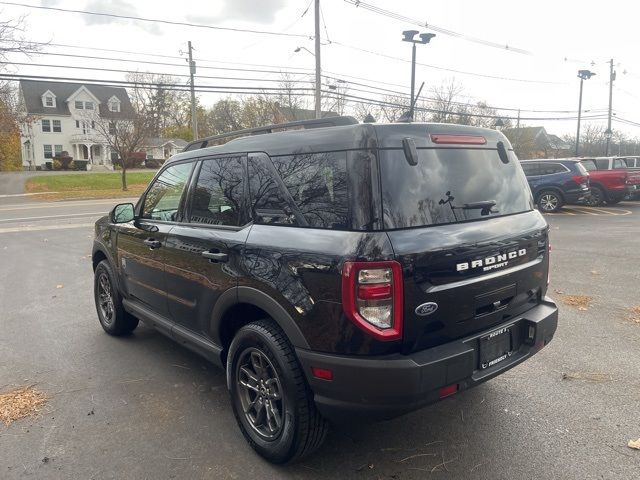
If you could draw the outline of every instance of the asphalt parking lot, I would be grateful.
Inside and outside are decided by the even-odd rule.
[[[548,479],[639,479],[640,451],[627,448],[627,441],[640,437],[640,324],[629,319],[629,308],[640,305],[640,202],[596,209],[573,207],[547,217],[552,229],[552,268],[550,293],[561,306],[559,327],[554,341],[528,362],[485,384],[398,419],[363,426],[334,428],[322,450],[298,464],[275,468],[257,457],[245,442],[232,416],[223,372],[142,324],[131,337],[116,339],[105,334],[99,326],[93,303],[91,261],[92,222],[116,201],[102,201],[0,204],[0,327],[0,393],[18,385],[35,385],[51,397],[41,416],[17,421],[8,427],[0,425],[0,479],[247,479],[421,479],[425,478]],[[575,295],[592,297],[583,305],[565,305]]]

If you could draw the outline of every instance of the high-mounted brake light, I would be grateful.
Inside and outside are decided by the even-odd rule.
[[[472,135],[464,135],[442,134],[431,134],[430,136],[433,143],[440,144],[447,144],[470,145],[485,145],[487,142],[486,138],[482,136]]]
[[[345,262],[342,274],[342,302],[345,315],[360,328],[379,340],[390,341],[401,339],[403,326],[403,287],[402,270],[400,264],[395,261],[383,261],[379,262]]]

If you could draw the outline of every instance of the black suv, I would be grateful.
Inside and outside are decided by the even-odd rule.
[[[590,195],[589,180],[589,173],[578,159],[540,159],[538,160],[522,160],[521,164],[526,176],[537,206],[541,212],[549,213],[557,211],[566,203],[573,204],[583,202]]]
[[[557,325],[557,306],[546,296],[549,265],[548,225],[534,206],[524,174],[506,138],[498,131],[445,124],[360,124],[349,116],[331,119],[280,125],[199,140],[165,163],[136,205],[122,204],[96,223],[93,257],[97,311],[101,325],[111,335],[129,334],[140,320],[225,368],[234,413],[245,438],[258,453],[276,464],[291,461],[316,449],[322,443],[330,421],[358,418],[387,418],[416,409],[487,380],[531,357],[552,339]]]

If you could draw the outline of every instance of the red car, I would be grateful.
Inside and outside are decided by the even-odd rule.
[[[581,163],[589,173],[590,177],[591,196],[586,200],[588,204],[592,206],[597,206],[605,203],[610,205],[617,204],[627,196],[635,196],[640,190],[640,171],[629,170],[627,165],[623,158],[607,157],[599,158],[585,158],[581,159]]]

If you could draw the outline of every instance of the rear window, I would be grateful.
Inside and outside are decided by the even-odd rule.
[[[510,151],[508,164],[502,163],[497,150],[465,149],[419,149],[418,165],[412,166],[407,162],[403,150],[388,150],[380,152],[380,162],[384,226],[391,229],[446,224],[497,217],[532,210],[531,194],[525,176],[515,156]]]
[[[584,165],[580,162],[576,162],[576,168],[578,172],[582,175],[587,175],[588,173],[588,172]]]

